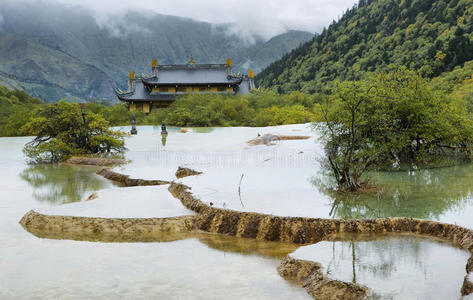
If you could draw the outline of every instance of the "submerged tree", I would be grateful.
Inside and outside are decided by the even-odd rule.
[[[316,124],[321,131],[325,147],[327,161],[340,190],[356,190],[362,187],[366,182],[362,181],[361,177],[366,170],[375,163],[382,151],[374,146],[371,142],[367,130],[368,123],[365,117],[372,101],[369,94],[371,88],[364,82],[346,82],[339,85],[337,94],[332,97],[327,99],[326,104],[321,106],[324,122]]]
[[[30,122],[23,126],[22,130],[33,133],[36,137],[24,147],[23,151],[29,158],[36,162],[57,162],[66,159],[72,155],[80,155],[115,152],[123,152],[125,149],[124,144],[123,133],[109,129],[108,122],[98,115],[92,113],[86,114],[81,111],[80,107],[76,104],[60,101],[60,102],[42,107],[36,112],[35,116]]]
[[[370,168],[384,165],[421,164],[433,161],[441,156],[451,155],[470,158],[473,144],[473,121],[463,108],[453,105],[440,93],[432,91],[425,80],[417,73],[401,68],[392,72],[372,74],[363,80],[338,84],[333,94],[321,108],[324,122],[316,125],[321,131],[326,150],[328,164],[340,190],[356,190],[366,185],[367,181],[363,176]]]

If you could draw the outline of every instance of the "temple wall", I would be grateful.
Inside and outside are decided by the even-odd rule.
[[[150,104],[148,103],[143,103],[143,112],[145,113],[149,113],[150,111]]]

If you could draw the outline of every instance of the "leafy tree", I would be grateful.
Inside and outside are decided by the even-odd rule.
[[[321,131],[327,154],[327,162],[340,190],[356,190],[365,186],[367,182],[363,175],[371,168],[387,165],[414,164],[423,164],[431,162],[442,156],[449,155],[465,158],[471,158],[473,139],[473,120],[464,109],[457,106],[441,94],[431,90],[427,81],[415,72],[401,68],[389,73],[380,73],[372,74],[359,81],[349,81],[338,84],[332,95],[322,106],[322,114],[325,122],[316,125]]]
[[[333,23],[312,40],[287,54],[258,74],[256,79],[258,86],[268,87],[283,93],[300,90],[310,93],[331,93],[331,85],[336,81],[359,80],[363,73],[378,71],[387,71],[392,66],[404,66],[412,70],[420,70],[424,76],[432,78],[449,71],[473,59],[473,0],[443,1],[376,0],[378,1],[363,1],[346,12],[338,21]]]
[[[125,150],[124,146],[123,133],[109,129],[108,124],[101,116],[91,113],[87,114],[83,113],[78,105],[63,101],[39,108],[32,120],[23,126],[21,130],[33,133],[37,137],[24,147],[24,153],[32,160],[38,162],[54,162],[61,161],[72,155],[78,155],[102,153],[117,152],[122,152]]]
[[[372,104],[372,100],[369,94],[370,88],[366,82],[346,82],[338,85],[336,94],[322,106],[322,111],[324,123],[315,124],[321,132],[323,141],[325,145],[327,161],[340,190],[356,190],[364,186],[367,182],[362,180],[362,176],[376,161],[380,157],[382,150],[377,148],[371,143],[369,134],[367,136],[367,128],[368,124],[365,118],[369,109]]]

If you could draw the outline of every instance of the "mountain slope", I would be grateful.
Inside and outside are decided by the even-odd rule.
[[[256,45],[252,47],[247,55],[248,59],[248,64],[254,66],[254,70],[258,73],[262,70],[262,66],[266,67],[271,63],[279,59],[286,53],[297,46],[298,46],[303,42],[310,40],[314,35],[304,31],[291,30],[285,33],[279,35],[272,38],[262,45]]]
[[[325,30],[311,41],[294,50],[269,66],[257,76],[258,85],[273,87],[282,92],[301,90],[309,92],[324,92],[334,80],[356,79],[362,72],[386,69],[390,66],[402,66],[421,71],[423,75],[433,77],[473,59],[473,0],[360,0],[359,4],[346,12],[338,22],[334,22]]]
[[[20,87],[32,91],[32,94],[39,94],[46,98],[60,98],[67,97],[74,99],[76,94],[87,95],[88,98],[96,97],[100,96],[99,91],[114,85],[111,79],[106,74],[95,67],[84,63],[76,58],[64,52],[43,45],[37,41],[20,38],[8,34],[0,35],[1,52],[0,59],[1,70],[7,77],[10,73],[10,79],[17,82],[21,82]],[[12,78],[11,74],[16,75]]]
[[[238,37],[227,34],[227,25],[216,25],[184,18],[154,14],[146,14],[131,12],[118,16],[99,19],[100,25],[90,11],[71,5],[42,1],[28,3],[28,10],[21,5],[9,2],[0,7],[0,54],[0,84],[24,89],[32,95],[48,101],[54,101],[61,98],[76,99],[106,98],[114,99],[113,89],[118,86],[125,89],[128,71],[134,70],[138,73],[150,73],[150,60],[157,57],[160,64],[185,63],[191,55],[200,63],[223,63],[226,57],[231,57],[234,63],[234,71],[246,72],[249,67],[258,71],[288,51],[311,38],[312,33],[292,31],[272,39],[267,42],[257,39],[255,44],[249,45],[241,41]]]

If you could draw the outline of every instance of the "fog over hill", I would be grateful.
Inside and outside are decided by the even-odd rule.
[[[112,90],[116,87],[126,88],[127,73],[131,70],[135,70],[137,74],[150,72],[150,59],[157,58],[160,64],[185,63],[191,55],[199,63],[223,63],[226,57],[232,58],[235,72],[246,72],[249,67],[258,72],[270,63],[278,59],[285,53],[312,38],[313,34],[303,31],[287,31],[268,40],[255,34],[251,39],[245,38],[231,31],[233,24],[213,24],[187,18],[164,15],[148,12],[125,11],[102,19],[98,22],[94,12],[82,6],[46,1],[27,2],[27,7],[20,2],[9,1],[0,5],[0,85],[23,89],[32,95],[51,102],[65,97],[72,100],[89,100],[93,98],[116,99]]]

